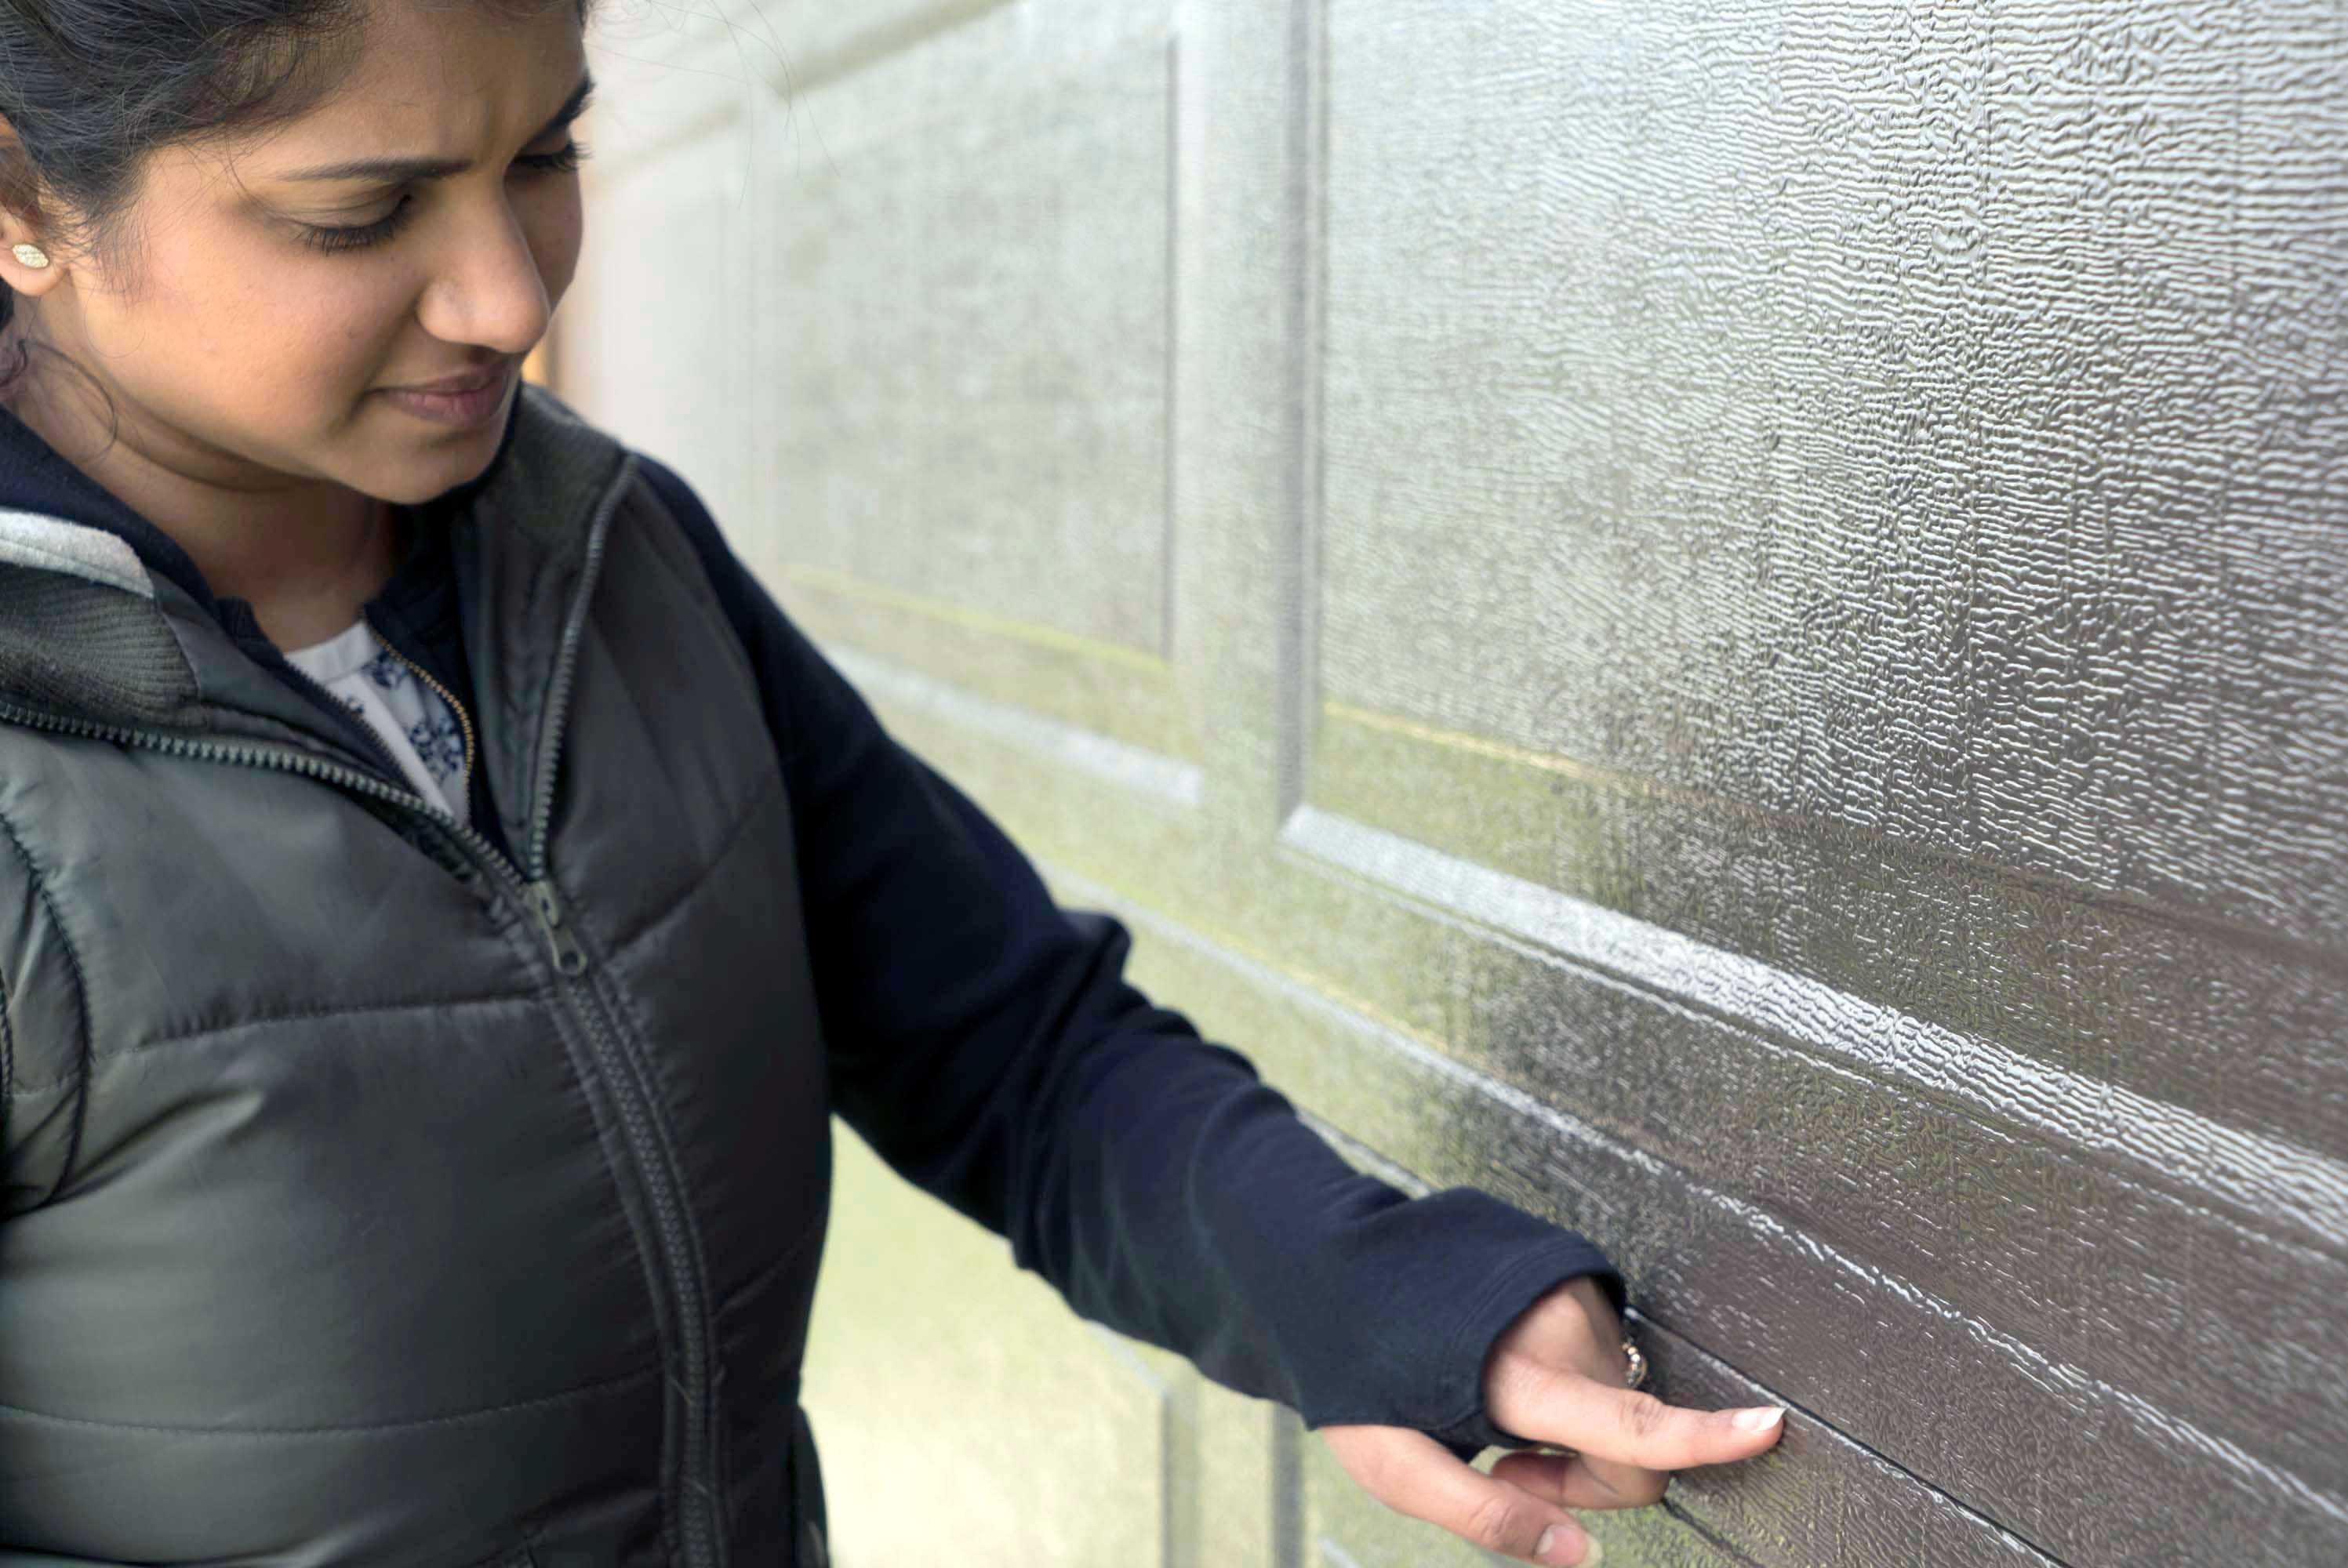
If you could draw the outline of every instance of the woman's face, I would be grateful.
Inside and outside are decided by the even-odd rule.
[[[338,85],[299,118],[221,144],[169,148],[153,154],[112,241],[36,272],[5,262],[34,333],[98,379],[138,455],[199,483],[265,490],[293,480],[326,480],[387,501],[420,502],[479,475],[494,455],[525,354],[540,341],[575,268],[582,232],[571,121],[583,105],[586,77],[579,8],[566,0],[528,8],[383,0]]]

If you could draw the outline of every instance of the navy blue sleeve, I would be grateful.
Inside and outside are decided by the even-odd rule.
[[[1622,1279],[1590,1241],[1468,1186],[1414,1198],[1350,1167],[1234,1050],[1203,1041],[1184,1017],[1153,1003],[1121,977],[1130,938],[1113,917],[1057,907],[1027,859],[971,800],[889,736],[863,701],[741,565],[683,481],[647,462],[651,482],[692,538],[757,673],[792,806],[808,936],[838,1112],[902,1175],[1011,1241],[1015,1262],[1049,1280],[1080,1316],[1185,1356],[1218,1383],[1296,1409],[1308,1425],[1376,1422],[1426,1430],[1463,1457],[1509,1440],[1490,1425],[1480,1399],[1481,1368],[1492,1342],[1526,1307],[1560,1281],[1594,1273],[1620,1305]]]

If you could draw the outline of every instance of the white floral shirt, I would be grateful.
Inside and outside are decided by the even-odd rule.
[[[419,794],[449,811],[458,821],[469,821],[465,774],[466,748],[462,725],[446,700],[430,685],[418,679],[407,662],[386,648],[363,619],[328,641],[285,652],[287,660],[351,709],[382,741]]]

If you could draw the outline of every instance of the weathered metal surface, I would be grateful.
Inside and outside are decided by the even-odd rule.
[[[1901,5],[1574,7],[1332,5],[1328,17],[1323,499],[1317,516],[1320,729],[1299,848],[1550,958],[1546,979],[1507,959],[1421,991],[1447,1012],[1444,1043],[1746,1211],[1745,1239],[1651,1281],[1667,1317],[1735,1316],[1699,1337],[1939,1488],[2072,1561],[2133,1561],[2247,1532],[2262,1560],[2321,1563],[2348,1551],[2348,950],[2339,939],[2348,843],[2348,538],[2341,530],[2348,31],[2336,6],[2227,13],[2149,5],[1947,12]],[[1922,1296],[1940,1324],[1852,1379],[1831,1307],[1735,1328],[1782,1279],[1751,1247],[1782,1223],[1879,1321]]]
[[[1117,53],[937,100],[905,123],[901,105],[863,115],[827,109],[853,82],[797,100],[808,123],[791,135],[786,213],[758,277],[772,303],[767,364],[780,413],[763,436],[778,493],[792,511],[792,563],[1018,623],[1155,655],[1163,644],[1167,555],[1166,463],[1168,71],[1164,42],[1143,39]]]
[[[728,213],[708,273],[664,275],[597,209],[583,400],[727,497],[729,532],[914,745],[977,793],[1077,897],[1115,906],[1138,927],[1143,979],[1247,1052],[1362,1160],[1433,1183],[1477,1182],[1599,1236],[1626,1266],[1665,1389],[1699,1403],[1779,1399],[1797,1414],[1770,1460],[1682,1478],[1664,1508],[1596,1522],[1613,1563],[2131,1563],[2205,1556],[2308,1568],[2348,1553],[2348,13],[2326,4],[1482,3],[892,4],[848,15],[786,3],[739,18],[808,67],[788,102],[763,67],[693,94],[646,88],[642,155],[606,168],[598,199],[674,225]],[[982,1542],[963,1561],[1375,1565],[1477,1560],[1357,1494],[1309,1436],[1159,1361],[1126,1365],[1065,1318],[991,1330],[1085,1371],[1021,1384],[891,1293],[884,1266],[833,1262],[824,1428],[859,1455],[905,1440],[1030,1497],[1004,1420],[1117,1432],[1049,1449],[1068,1484],[1025,1555]],[[829,1466],[845,1568],[934,1518],[896,1476]],[[894,1379],[974,1394],[914,1413],[852,1392]],[[951,1235],[887,1198],[888,1235]]]

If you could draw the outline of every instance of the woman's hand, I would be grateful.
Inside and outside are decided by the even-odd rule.
[[[1390,1509],[1439,1525],[1486,1550],[1542,1564],[1596,1564],[1600,1549],[1565,1509],[1636,1508],[1660,1500],[1671,1471],[1750,1458],[1772,1447],[1782,1432],[1782,1411],[1774,1407],[1710,1412],[1677,1408],[1626,1388],[1619,1320],[1602,1290],[1586,1276],[1558,1286],[1521,1314],[1494,1345],[1481,1383],[1488,1416],[1503,1430],[1573,1453],[1510,1452],[1481,1474],[1420,1431],[1382,1425],[1324,1426],[1316,1430],[1354,1480]]]

